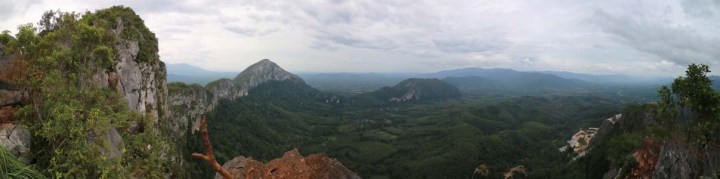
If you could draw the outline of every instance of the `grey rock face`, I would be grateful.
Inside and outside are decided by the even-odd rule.
[[[32,161],[32,157],[30,153],[31,141],[31,137],[29,131],[24,127],[8,123],[0,124],[0,145],[5,148],[18,158],[22,162],[28,164]]]
[[[186,130],[192,122],[199,121],[204,113],[215,107],[212,101],[214,100],[212,93],[201,86],[191,87],[180,92],[170,93],[168,100],[169,105],[172,110],[168,115],[171,123],[170,125],[172,130],[178,133],[172,137],[177,137],[177,140],[184,140],[183,136]],[[199,129],[199,122],[197,126],[192,128],[196,130]]]
[[[711,178],[720,178],[720,148],[717,146],[711,145],[707,145],[704,150],[703,155],[703,176]]]
[[[623,120],[623,118],[622,114],[617,114],[612,117],[605,120],[603,122],[599,128],[595,135],[591,140],[591,145],[597,143],[604,140],[613,130],[615,128],[615,124],[622,120]]]
[[[274,80],[278,81],[289,80],[304,81],[297,76],[286,71],[279,66],[273,62],[267,59],[264,59],[250,66],[243,71],[233,80],[238,86],[239,89],[244,89],[248,90],[257,86],[258,85],[267,81]]]
[[[21,102],[23,96],[21,92],[17,90],[0,89],[0,106],[6,106],[14,104]]]
[[[693,179],[698,177],[698,173],[694,172],[698,170],[697,161],[692,155],[686,144],[672,143],[668,143],[663,145],[652,178],[663,179],[667,178],[680,179]]]
[[[203,114],[213,109],[217,105],[219,101],[224,99],[233,100],[247,95],[250,90],[267,81],[277,81],[290,80],[305,83],[300,77],[286,71],[273,62],[267,59],[263,59],[247,68],[232,80],[224,78],[209,83],[203,88],[194,89],[173,94],[169,94],[168,104],[172,112],[169,112],[169,117],[173,125],[173,129],[177,132],[179,137],[189,126],[192,132],[198,130],[200,120]]]
[[[138,41],[134,40],[123,39],[121,35],[124,28],[121,23],[114,31],[117,41],[115,48],[119,57],[114,67],[113,71],[101,71],[94,75],[92,80],[94,84],[104,87],[115,88],[127,100],[128,106],[131,110],[141,113],[148,113],[152,115],[155,123],[163,117],[161,114],[166,114],[166,105],[164,101],[167,97],[166,80],[165,82],[166,70],[164,63],[160,62],[153,63],[145,62],[138,63],[137,58],[140,50]]]

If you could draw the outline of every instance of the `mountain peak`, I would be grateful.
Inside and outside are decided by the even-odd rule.
[[[260,61],[256,63],[267,63],[276,64],[268,59],[263,59]]]
[[[249,89],[267,81],[275,80],[277,81],[290,80],[298,82],[304,82],[302,79],[295,75],[286,71],[278,65],[268,59],[263,59],[247,68],[235,77],[233,81],[240,86],[245,89]]]

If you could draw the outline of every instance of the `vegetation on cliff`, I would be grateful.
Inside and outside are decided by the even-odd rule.
[[[43,174],[55,178],[87,178],[103,177],[118,178],[139,177],[162,178],[170,169],[172,163],[169,157],[173,151],[169,142],[152,121],[152,117],[129,110],[125,99],[114,89],[104,88],[92,82],[93,75],[104,70],[112,72],[119,54],[115,46],[132,40],[138,41],[140,46],[137,61],[145,63],[158,63],[157,50],[157,41],[152,33],[144,26],[143,21],[129,8],[119,6],[94,12],[76,13],[49,11],[44,14],[37,27],[31,24],[20,25],[17,32],[14,36],[5,31],[0,36],[0,43],[7,47],[4,54],[16,57],[12,69],[6,76],[12,84],[27,92],[30,101],[18,112],[19,122],[28,127],[33,135],[32,151],[35,157],[34,161]],[[119,36],[116,30],[120,26],[124,27]]]
[[[597,140],[588,154],[576,163],[578,174],[584,173],[586,177],[599,178],[604,175],[636,177],[657,177],[656,175],[673,178],[685,178],[716,177],[720,176],[720,168],[712,164],[719,162],[717,158],[712,157],[720,144],[718,132],[720,128],[720,107],[720,94],[712,89],[713,82],[707,75],[710,71],[707,65],[690,64],[687,69],[686,74],[675,79],[671,86],[663,86],[658,89],[658,94],[660,98],[658,102],[642,105],[631,105],[625,108],[622,120],[615,122],[606,129],[607,133],[602,136],[602,140]],[[682,172],[674,173],[661,170],[665,167],[670,167],[670,170],[685,170]],[[673,164],[664,164],[663,158],[670,158]],[[675,153],[661,153],[667,150]]]

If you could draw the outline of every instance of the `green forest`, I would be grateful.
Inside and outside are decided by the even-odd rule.
[[[213,109],[202,113],[206,117],[215,158],[222,164],[238,156],[246,156],[265,162],[282,156],[284,152],[297,148],[304,155],[322,153],[338,160],[347,168],[365,178],[504,178],[509,171],[516,170],[528,178],[569,178],[638,177],[660,172],[673,173],[678,168],[689,169],[691,178],[720,178],[720,97],[707,64],[688,64],[685,73],[663,86],[642,85],[634,86],[594,84],[534,73],[524,73],[515,80],[498,81],[479,77],[413,78],[370,92],[356,93],[345,91],[340,94],[318,90],[290,73],[291,80],[274,80],[275,71],[269,72],[270,80],[262,81],[246,91],[229,91],[239,94],[235,99],[218,99]],[[212,178],[216,172],[206,161],[191,157],[192,153],[206,151],[201,134],[189,127],[177,132],[170,114],[186,114],[185,108],[168,108],[168,96],[188,96],[199,90],[203,100],[210,101],[221,95],[224,79],[212,82],[207,86],[177,82],[166,84],[165,64],[160,60],[157,36],[145,26],[144,21],[131,8],[117,6],[86,13],[47,11],[38,24],[21,24],[14,35],[5,30],[0,35],[0,57],[14,59],[9,69],[0,73],[0,87],[20,91],[21,100],[0,109],[15,112],[2,124],[11,123],[27,128],[32,139],[30,163],[23,163],[7,149],[0,146],[0,178]],[[132,63],[145,69],[137,80],[150,83],[127,92],[115,75],[120,73],[119,60],[130,53]],[[562,149],[578,130],[600,127],[583,154]],[[648,162],[666,162],[670,159],[685,165],[668,167],[647,167]],[[150,90],[156,98],[132,98]],[[255,80],[255,73],[247,73],[246,81]],[[651,153],[650,159],[639,157],[642,152]],[[619,113],[622,119],[609,120]],[[194,101],[189,105],[209,105]]]

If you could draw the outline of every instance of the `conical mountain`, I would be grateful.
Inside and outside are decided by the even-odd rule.
[[[304,82],[301,78],[293,74],[286,71],[279,66],[275,63],[267,59],[263,59],[247,68],[239,74],[233,79],[235,85],[241,89],[251,89],[265,82],[270,81],[279,81],[290,80],[296,82]]]

